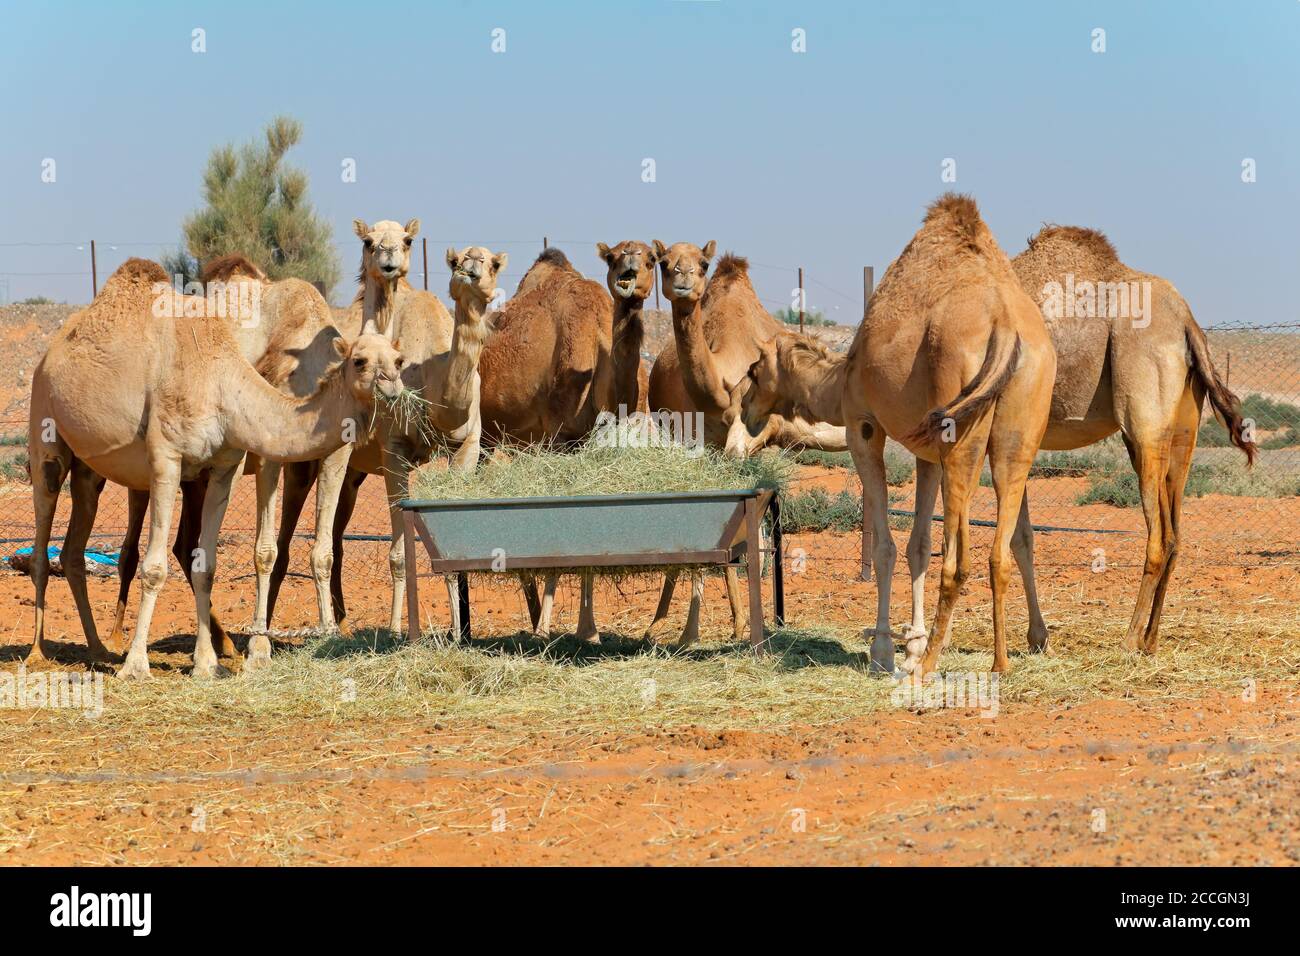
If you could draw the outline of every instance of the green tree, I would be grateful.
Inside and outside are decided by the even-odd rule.
[[[225,254],[238,253],[250,259],[273,280],[291,277],[323,283],[327,298],[342,272],[327,223],[317,215],[307,198],[307,174],[282,163],[286,152],[300,141],[303,129],[299,121],[281,115],[266,126],[264,143],[251,142],[238,150],[230,143],[213,149],[203,176],[203,196],[207,206],[191,214],[183,224],[184,247],[164,256],[162,263],[170,274],[180,274],[188,281],[195,277],[201,263]]]

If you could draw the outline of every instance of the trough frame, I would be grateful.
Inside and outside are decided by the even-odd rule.
[[[508,571],[544,570],[641,565],[728,566],[739,568],[742,556],[753,573],[747,573],[751,646],[760,651],[766,643],[762,597],[762,554],[767,549],[773,554],[773,601],[775,626],[784,626],[784,584],[779,494],[773,489],[502,499],[441,500],[404,499],[398,503],[403,513],[408,635],[420,635],[418,584],[420,577],[438,577],[456,573],[461,639],[471,636],[470,600],[468,572],[492,570],[493,558],[447,558],[442,555],[433,532],[417,516],[419,512],[493,506],[520,508],[581,504],[585,501],[602,504],[722,498],[736,498],[735,509],[727,519],[715,547],[706,549],[620,553],[556,553],[511,559]],[[763,515],[772,514],[772,548],[763,549],[760,532]],[[428,574],[419,573],[417,540],[423,544],[432,568]],[[736,541],[743,530],[744,540]]]

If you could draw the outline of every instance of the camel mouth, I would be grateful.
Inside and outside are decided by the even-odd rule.
[[[615,281],[615,287],[619,294],[625,297],[629,297],[635,292],[636,286],[636,277],[634,275],[630,277],[621,277]]]
[[[684,298],[689,297],[694,294],[694,287],[688,287],[685,288],[674,285],[672,288],[673,296],[680,298]]]

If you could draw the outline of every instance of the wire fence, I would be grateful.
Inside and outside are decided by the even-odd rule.
[[[1226,326],[1207,329],[1214,363],[1240,397],[1261,451],[1252,470],[1207,409],[1187,486],[1180,536],[1180,564],[1212,568],[1245,568],[1300,563],[1300,324],[1265,326]],[[1028,487],[1037,565],[1047,574],[1069,575],[1101,567],[1141,568],[1145,556],[1146,530],[1134,475],[1121,440],[1116,436],[1083,450],[1039,453]],[[846,455],[802,454],[797,474],[786,494],[786,514],[803,524],[786,535],[787,582],[795,614],[818,615],[818,608],[796,600],[803,572],[832,581],[857,582],[861,560],[860,485]],[[353,620],[377,624],[387,620],[389,519],[382,479],[371,476],[362,487],[344,545],[344,587],[354,610]],[[0,560],[32,545],[32,502],[25,469],[25,378],[10,385],[13,396],[0,423]],[[256,507],[252,476],[237,480],[220,538],[221,582],[251,601]],[[315,602],[307,560],[315,503],[308,499],[291,553],[290,574],[276,624],[296,628],[314,622]],[[914,466],[899,447],[888,451],[892,523],[901,555],[914,505]],[[109,553],[117,551],[127,524],[127,493],[110,483],[101,498],[91,546]],[[88,282],[81,294],[67,288],[74,301],[88,296],[90,272],[63,265],[69,255],[85,256],[89,243],[40,244],[57,255],[46,269],[0,271],[0,296],[12,277],[38,274]],[[646,620],[659,591],[657,581],[602,582],[606,606]],[[810,327],[808,332],[839,351],[847,347],[861,305],[855,297],[810,275],[809,284],[837,300],[849,317],[842,326]],[[506,580],[493,585],[485,610],[489,627],[516,628],[526,612],[516,586]],[[995,515],[995,495],[986,474],[971,505],[975,548],[987,547]],[[595,244],[559,238],[552,240],[499,240],[482,243],[520,253],[510,267],[518,280],[536,250],[548,242],[570,250]],[[100,281],[118,264],[112,261],[164,243],[98,243]],[[561,626],[577,607],[577,591],[565,585],[556,604]],[[70,501],[62,495],[52,537],[56,547],[66,530]],[[796,269],[751,261],[751,268],[796,277]],[[647,347],[652,354],[672,331],[665,321]],[[413,256],[412,283],[423,284],[424,257]],[[456,243],[430,238],[439,267],[444,247]],[[184,580],[174,572],[166,587],[184,590]],[[933,554],[939,549],[940,527],[933,528]],[[721,603],[719,585],[710,584],[715,606]],[[355,242],[339,243],[347,255],[355,253]],[[763,300],[774,311],[790,303]],[[441,293],[442,280],[431,278],[429,285]]]

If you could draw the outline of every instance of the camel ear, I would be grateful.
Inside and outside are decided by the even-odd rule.
[[[341,336],[333,339],[332,342],[333,349],[340,358],[346,358],[350,350],[350,344]]]
[[[458,261],[458,254],[454,248],[450,247],[446,251],[446,260],[448,267],[454,271]]]
[[[420,220],[417,218],[413,218],[407,222],[404,229],[408,237],[414,237],[418,234],[420,226]]]
[[[598,242],[596,248],[599,258],[606,262],[607,265],[612,265],[612,259],[610,247],[606,244],[602,242]]]
[[[662,261],[666,256],[668,251],[664,244],[659,240],[652,240],[652,244],[656,261]]]
[[[714,240],[710,240],[702,249],[702,253],[706,259],[712,259],[713,256],[716,249],[716,243]]]
[[[358,237],[364,239],[369,233],[371,231],[369,226],[361,219],[354,219],[353,223],[354,231]]]
[[[494,275],[504,270],[508,262],[508,254],[504,252],[494,254],[492,260]]]

